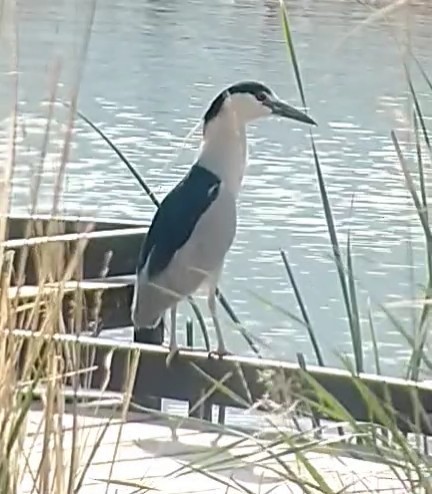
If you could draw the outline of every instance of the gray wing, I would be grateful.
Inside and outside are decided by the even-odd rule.
[[[161,204],[153,220],[148,233],[141,247],[136,272],[137,276],[132,307],[132,316],[135,326],[139,327],[155,325],[166,310],[177,302],[184,295],[196,289],[201,277],[187,269],[180,269],[176,272],[178,266],[172,263],[176,253],[182,249],[190,238],[200,220],[218,196],[221,184],[219,178],[204,168],[195,164],[186,176],[165,198]]]
[[[209,171],[195,164],[188,174],[165,198],[161,204],[153,220],[140,252],[137,267],[137,275],[147,264],[147,275],[150,280],[161,273],[168,265],[176,253],[189,239],[198,221],[217,197],[220,186],[220,179]]]

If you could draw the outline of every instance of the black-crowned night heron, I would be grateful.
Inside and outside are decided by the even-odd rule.
[[[164,199],[155,215],[139,254],[132,306],[132,320],[135,327],[135,340],[151,342],[153,333],[164,324],[164,314],[170,309],[171,329],[168,362],[177,351],[176,330],[176,309],[178,303],[206,285],[208,290],[208,304],[217,336],[217,354],[221,356],[227,353],[216,312],[216,289],[226,255],[234,239],[236,231],[237,201],[247,162],[247,147],[246,124],[259,118],[274,115],[300,121],[309,124],[316,124],[310,117],[282,101],[266,86],[258,82],[246,81],[232,85],[220,93],[212,102],[203,117],[203,138],[198,157],[187,174]]]

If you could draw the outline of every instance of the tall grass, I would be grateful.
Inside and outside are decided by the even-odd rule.
[[[242,441],[255,444],[256,448],[252,453],[239,454],[228,463],[223,456],[216,453],[206,456],[203,468],[195,463],[177,473],[184,474],[190,467],[213,479],[216,473],[233,465],[246,467],[252,464],[259,464],[262,477],[270,476],[274,479],[269,490],[284,486],[287,492],[313,492],[333,493],[350,492],[397,492],[432,493],[430,460],[426,454],[428,438],[422,437],[420,423],[430,417],[421,405],[416,389],[412,388],[414,423],[409,424],[414,438],[400,430],[404,418],[399,415],[389,397],[378,396],[366,387],[359,374],[364,370],[362,334],[353,262],[351,234],[348,235],[346,263],[343,260],[319,158],[319,152],[311,131],[310,139],[314,164],[334,260],[337,270],[343,303],[346,310],[354,357],[354,362],[344,358],[345,367],[352,373],[354,385],[362,397],[370,422],[360,423],[340,402],[309,375],[306,368],[299,372],[299,379],[304,384],[297,388],[292,381],[281,385],[288,402],[276,409],[294,419],[297,413],[304,417],[306,409],[316,416],[323,416],[332,421],[324,425],[315,426],[307,431],[296,431],[292,422],[283,427],[280,420],[275,420],[275,408],[267,417],[269,429],[273,432],[273,440],[263,440],[259,433],[252,436],[240,436]],[[429,223],[427,190],[422,149],[424,144],[430,158],[430,139],[418,96],[408,70],[405,74],[413,105],[413,127],[419,186],[413,178],[413,167],[409,164],[395,131],[389,131],[406,186],[424,233],[426,258],[427,284],[418,328],[407,328],[381,303],[376,304],[404,337],[411,348],[407,377],[414,380],[419,379],[422,365],[432,368],[425,349],[428,334],[432,276],[430,272],[431,236]],[[371,484],[373,473],[364,477],[352,467],[348,481],[340,478],[338,483],[327,470],[317,467],[316,455],[321,454],[329,459],[338,458],[341,462],[341,469],[334,467],[337,480],[338,471],[342,470],[343,456],[355,453],[355,458],[383,463],[387,471],[381,485]],[[286,5],[280,0],[282,25],[285,41],[301,101],[306,109],[306,96],[297,59]],[[318,339],[308,315],[304,301],[285,254],[283,260],[313,348],[319,363],[321,356]],[[379,345],[370,305],[367,316],[372,340],[376,373],[381,374]],[[242,482],[233,474],[228,481],[220,481],[227,491],[231,489],[250,494],[250,486]],[[277,376],[267,376],[269,389],[274,389]],[[428,76],[417,60],[419,71],[432,89]],[[334,433],[341,426],[345,429],[342,436]],[[374,12],[377,18],[381,13]]]
[[[51,336],[73,328],[80,331],[82,314],[79,289],[68,307],[68,321],[63,310],[66,302],[65,281],[78,276],[86,241],[80,241],[73,252],[64,253],[64,247],[42,246],[35,256],[39,283],[33,297],[22,296],[29,250],[25,248],[16,253],[4,250],[2,241],[6,238],[8,201],[15,163],[18,78],[16,88],[10,130],[9,158],[2,169],[0,204],[0,399],[0,493],[18,494],[25,478],[29,492],[61,494],[78,493],[84,484],[86,473],[108,429],[110,422],[100,426],[88,449],[89,437],[83,428],[77,399],[93,368],[93,359],[80,351],[79,345],[61,346]],[[406,491],[432,493],[429,461],[400,429],[400,419],[389,401],[375,395],[366,387],[359,376],[364,370],[364,352],[351,233],[347,237],[346,259],[343,256],[314,136],[311,131],[310,138],[313,160],[326,223],[352,343],[354,362],[345,361],[345,365],[352,372],[354,385],[367,404],[371,423],[360,423],[302,367],[299,371],[299,383],[279,381],[277,376],[267,376],[269,390],[274,393],[277,382],[286,398],[279,408],[282,418],[288,417],[289,427],[284,426],[274,408],[270,408],[266,420],[272,432],[271,440],[261,434],[248,434],[222,426],[219,432],[235,435],[237,444],[249,447],[226,463],[226,447],[209,454],[197,464],[191,463],[172,475],[182,475],[190,468],[214,480],[219,469],[258,465],[263,475],[271,475],[277,484],[290,488],[296,486],[303,492],[342,493],[354,485],[358,489],[365,481],[358,476],[348,485],[330,481],[327,474],[318,467],[312,455],[318,453],[338,458],[349,450],[360,458],[383,462],[402,490]],[[419,326],[413,334],[407,331],[386,308],[381,307],[412,348],[408,377],[418,380],[422,365],[432,366],[425,352],[432,278],[431,265],[432,242],[429,224],[422,139],[430,153],[430,139],[415,89],[407,71],[407,79],[413,101],[415,143],[420,186],[418,190],[396,133],[391,134],[400,166],[425,236],[428,282]],[[81,77],[96,9],[93,3],[81,54],[81,61],[70,97],[67,129],[56,181],[52,211],[57,213],[68,160]],[[48,110],[37,175],[31,181],[32,213],[37,210],[38,192],[48,146],[59,77],[59,66],[55,65],[51,78]],[[298,318],[307,330],[318,364],[324,366],[322,350],[307,308],[310,304],[302,295],[286,253],[281,251],[283,265],[293,288],[302,319]],[[302,103],[306,107],[306,97],[287,9],[281,0],[281,19],[287,49]],[[130,354],[130,368],[124,382],[120,409],[121,419],[125,421],[138,362],[138,353]],[[64,439],[65,391],[67,387],[73,390],[71,446],[66,448]],[[379,345],[371,309],[368,319],[374,350],[376,372],[381,373]],[[325,417],[332,422],[312,420],[313,428],[307,432],[294,428],[298,417]],[[13,335],[9,330],[16,327],[38,329],[30,343]],[[232,475],[224,484],[224,489],[250,493],[250,488]],[[417,419],[411,429],[421,437],[420,421],[427,414],[415,398]],[[30,418],[35,407],[34,396],[41,396],[38,406],[40,420],[30,433]],[[126,485],[122,481],[112,478],[112,468],[106,484]],[[131,169],[145,191],[157,201],[140,177]],[[30,236],[37,226],[30,220],[25,235]],[[112,459],[116,460],[120,439],[118,435]],[[55,290],[47,288],[47,282],[57,281]],[[54,233],[54,222],[45,233]],[[136,484],[136,489],[149,490],[146,486]],[[94,415],[98,415],[98,405],[94,405]],[[342,437],[334,431],[344,429]],[[232,319],[241,326],[234,313]]]
[[[432,89],[432,84],[426,72],[409,47],[401,47],[397,38],[392,32],[392,37],[401,54],[401,63],[409,92],[413,109],[413,125],[412,132],[414,136],[417,173],[418,181],[413,176],[413,167],[405,157],[395,130],[390,132],[395,151],[404,179],[404,184],[410,196],[424,234],[427,280],[423,306],[421,312],[418,327],[407,330],[378,300],[373,305],[382,310],[394,326],[403,336],[411,347],[411,352],[406,377],[415,380],[419,379],[422,365],[424,361],[424,351],[429,330],[429,314],[431,305],[432,283],[431,267],[432,263],[432,237],[429,220],[426,175],[424,169],[426,160],[432,163],[432,152],[431,141],[419,98],[405,56],[411,57],[416,67],[430,89]],[[342,256],[339,239],[325,182],[320,163],[319,154],[312,131],[310,131],[310,143],[322,205],[322,210],[325,220],[341,292],[341,302],[345,308],[354,358],[354,367],[357,374],[364,371],[364,352],[362,318],[358,300],[352,243],[352,233],[348,233],[345,262]],[[280,7],[282,27],[289,60],[291,64],[300,99],[305,109],[307,108],[306,97],[299,64],[295,51],[295,45],[289,21],[288,11],[284,1],[280,0]],[[367,315],[373,348],[376,372],[381,373],[378,350],[379,344],[372,319],[371,304]],[[386,20],[389,13],[398,6],[394,5],[373,9],[373,14],[363,23],[368,24],[378,19]],[[305,325],[318,362],[322,352],[319,348],[319,339],[310,321]],[[299,289],[294,280],[290,277],[297,302],[302,299]],[[304,307],[307,301],[302,301],[300,307]],[[425,147],[427,158],[423,156]],[[284,260],[285,269],[288,263]]]
[[[82,310],[78,291],[71,300],[67,301],[64,288],[65,282],[78,274],[86,244],[85,240],[79,241],[72,252],[67,253],[62,245],[53,246],[44,245],[32,252],[37,273],[38,283],[30,295],[25,289],[25,274],[29,259],[29,249],[25,247],[18,251],[6,251],[3,246],[7,236],[13,173],[16,163],[16,153],[19,81],[17,68],[18,44],[14,2],[10,1],[2,4],[2,30],[6,25],[14,32],[9,38],[11,48],[14,95],[11,104],[10,133],[7,158],[0,170],[0,363],[1,372],[0,381],[0,493],[16,494],[24,492],[58,494],[78,493],[83,486],[85,475],[107,429],[106,425],[98,426],[95,440],[89,445],[89,433],[84,427],[77,400],[73,400],[70,445],[65,443],[65,431],[69,416],[66,412],[65,389],[71,389],[76,396],[82,395],[85,378],[93,369],[92,360],[86,361],[85,356],[74,347],[62,350],[52,339],[52,335],[81,325]],[[76,76],[70,95],[70,106],[61,155],[55,180],[52,210],[54,214],[59,210],[73,132],[76,105],[97,3],[92,0],[89,4],[89,15]],[[39,162],[33,169],[29,190],[31,214],[37,211],[40,186],[44,171],[60,77],[60,65],[56,63],[50,75],[48,106]],[[130,377],[127,381],[118,408],[123,418],[128,409],[137,361],[136,356],[131,359]],[[23,234],[27,238],[34,233],[53,234],[59,222],[49,222],[47,232],[38,231],[37,224],[30,219]],[[38,330],[30,341],[25,343],[8,331],[17,327]],[[94,405],[94,413],[97,418],[99,405]],[[55,287],[46,285],[53,281],[57,282]]]
[[[325,218],[333,252],[333,256],[337,271],[344,305],[346,310],[355,360],[356,372],[363,372],[364,368],[363,363],[363,354],[360,321],[357,304],[357,300],[353,276],[352,262],[350,244],[350,239],[348,242],[348,271],[343,261],[337,233],[321,167],[318,153],[312,131],[310,131],[310,139],[317,179]],[[303,107],[307,109],[306,99],[304,90],[298,61],[296,56],[292,34],[288,18],[288,12],[283,0],[280,0],[281,13],[283,30],[286,44],[290,61],[291,61],[297,85]],[[313,339],[316,340],[315,334]]]

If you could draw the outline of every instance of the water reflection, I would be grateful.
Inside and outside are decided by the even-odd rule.
[[[101,127],[137,166],[160,199],[187,170],[195,156],[199,130],[182,152],[183,140],[216,92],[234,80],[250,78],[265,80],[282,96],[297,106],[299,99],[283,39],[277,1],[219,0],[212,2],[107,0],[99,4],[78,106]],[[347,233],[351,231],[360,300],[364,316],[368,297],[378,302],[411,296],[413,282],[424,283],[423,246],[420,228],[407,194],[388,133],[395,127],[404,143],[409,137],[406,115],[407,97],[399,53],[384,23],[366,24],[359,33],[351,34],[371,12],[358,2],[290,0],[288,4],[308,103],[319,126],[314,132],[341,245],[345,252]],[[247,327],[269,345],[268,355],[293,358],[300,351],[314,361],[304,329],[277,310],[278,305],[297,315],[297,308],[280,259],[279,248],[287,251],[327,360],[336,363],[335,352],[351,352],[349,333],[328,239],[309,141],[304,128],[294,123],[268,121],[250,127],[250,165],[241,196],[238,236],[228,259],[222,282],[224,290]],[[63,54],[60,97],[68,97],[86,21],[82,12],[83,0],[37,3],[21,0],[20,58],[22,110],[26,131],[21,137],[15,181],[14,205],[21,209],[27,206],[29,169],[37,162],[47,109],[39,104],[46,97],[53,56]],[[155,209],[111,151],[89,128],[78,122],[65,186],[64,207],[69,212],[149,221]],[[385,370],[397,373],[406,354],[400,336],[380,312],[374,314]],[[414,9],[412,44],[425,69],[432,74],[429,54],[431,7],[423,3]],[[58,108],[41,196],[41,209],[49,210],[52,197],[50,189],[60,154],[66,115]],[[1,88],[0,107],[2,122],[0,149],[3,158],[7,139],[8,93]],[[232,350],[244,351],[243,340],[225,321]],[[424,111],[430,115],[431,106],[425,85],[418,83]],[[398,310],[397,315],[410,322],[410,311]],[[396,27],[403,23],[400,11],[392,18]],[[413,149],[403,146],[408,158],[413,156]],[[372,366],[370,351],[365,362]],[[371,348],[365,328],[366,345]],[[414,262],[414,276],[409,265]]]

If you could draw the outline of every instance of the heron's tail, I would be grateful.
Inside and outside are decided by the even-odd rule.
[[[164,339],[164,319],[162,316],[157,323],[157,324],[151,327],[144,327],[134,328],[134,342],[139,343],[143,343],[161,345]]]

